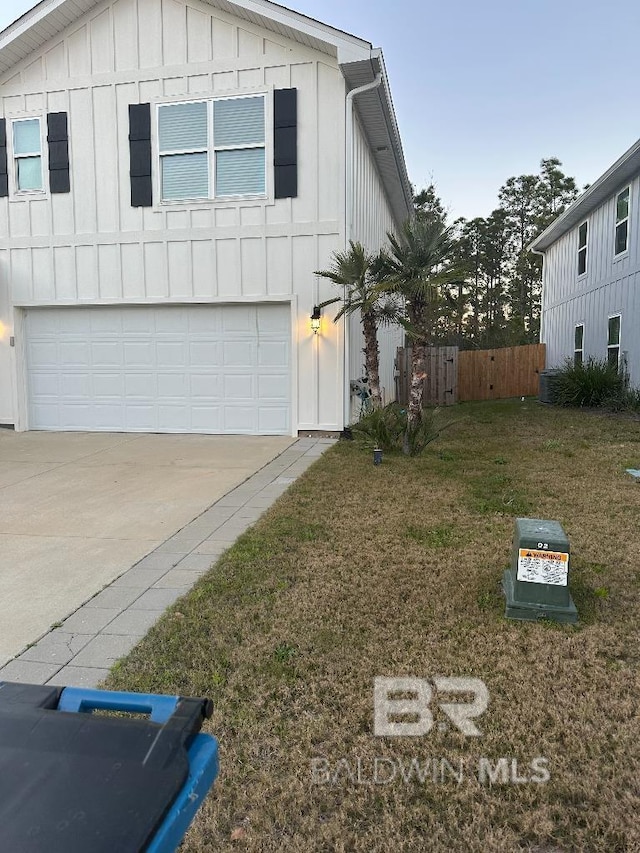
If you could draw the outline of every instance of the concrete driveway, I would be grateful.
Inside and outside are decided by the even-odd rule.
[[[36,639],[216,501],[291,445],[295,439],[288,437],[222,436],[20,432],[0,430],[0,666]]]

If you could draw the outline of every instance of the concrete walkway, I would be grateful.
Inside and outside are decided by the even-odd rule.
[[[114,581],[36,643],[0,669],[0,680],[88,687],[94,687],[106,677],[111,666],[134,647],[170,605],[187,592],[233,542],[336,440],[330,439],[301,438],[254,475],[225,495]]]
[[[0,667],[144,557],[224,495],[264,467],[297,440],[286,436],[251,436],[26,432],[0,431]]]

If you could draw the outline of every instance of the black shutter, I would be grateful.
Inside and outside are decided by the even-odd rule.
[[[149,103],[129,105],[129,139],[130,161],[131,205],[135,207],[152,207],[152,162],[151,139],[151,109]]]
[[[7,155],[6,132],[6,121],[3,117],[0,121],[0,197],[7,197],[9,193],[8,190],[8,164]]]
[[[48,154],[49,184],[51,193],[70,193],[69,153],[68,146],[68,125],[66,112],[47,113],[47,132]]]
[[[295,88],[274,90],[274,168],[275,198],[297,197],[297,92]]]

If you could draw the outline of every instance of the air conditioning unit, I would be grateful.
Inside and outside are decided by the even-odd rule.
[[[538,398],[540,402],[548,404],[553,404],[555,401],[554,389],[556,377],[562,372],[558,369],[546,369],[539,372],[539,394]]]

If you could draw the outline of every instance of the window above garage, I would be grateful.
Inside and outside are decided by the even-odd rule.
[[[266,158],[265,95],[253,95],[158,105],[158,151],[160,163],[160,191],[162,201],[182,201],[194,199],[211,199],[266,196]]]
[[[42,163],[42,140],[41,123],[39,118],[13,120],[12,128],[13,134],[14,177],[16,192],[40,192],[44,191]]]

